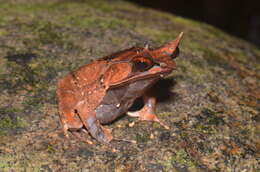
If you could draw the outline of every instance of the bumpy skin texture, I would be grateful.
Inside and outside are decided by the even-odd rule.
[[[135,99],[145,94],[152,84],[156,82],[159,78],[163,77],[171,72],[177,67],[173,59],[177,56],[178,50],[178,46],[183,34],[182,32],[177,38],[177,39],[156,49],[142,48],[131,48],[91,62],[68,74],[62,79],[58,81],[57,94],[59,105],[59,111],[60,117],[63,127],[64,134],[68,137],[68,130],[73,132],[82,128],[86,128],[91,135],[100,142],[107,143],[113,139],[109,129],[104,128],[101,124],[103,124],[111,122],[121,115],[127,112],[128,108],[132,105]],[[159,122],[167,128],[154,114],[155,106],[155,98],[146,96],[144,100],[145,106],[138,112],[130,114],[128,115],[137,117],[141,120],[150,120]]]

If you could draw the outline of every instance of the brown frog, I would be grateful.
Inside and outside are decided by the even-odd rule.
[[[155,105],[156,101],[154,97],[148,96],[147,91],[153,84],[161,78],[171,73],[177,67],[173,59],[176,58],[179,52],[178,46],[183,34],[181,32],[175,40],[155,49],[134,47],[91,62],[91,63],[82,66],[78,69],[69,73],[62,79],[58,81],[57,92],[59,107],[59,114],[63,127],[64,135],[68,138],[68,131],[75,133],[82,128],[87,130],[94,138],[100,142],[106,143],[110,142],[113,138],[109,129],[103,127],[101,124],[106,124],[111,122],[120,116],[126,113],[131,116],[139,117],[139,120],[148,120],[158,122],[167,129],[169,128],[159,120],[155,114]],[[140,111],[127,113],[128,109],[132,106],[134,100],[143,95],[144,106]]]

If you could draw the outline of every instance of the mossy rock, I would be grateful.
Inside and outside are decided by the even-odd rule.
[[[0,103],[0,171],[88,171],[145,171],[259,171],[260,130],[259,105],[259,90],[260,50],[245,41],[229,35],[211,26],[166,13],[143,8],[125,1],[79,0],[37,0],[33,1],[25,0],[0,0]],[[142,46],[146,43],[157,46],[174,39],[179,32],[184,32],[185,36],[180,46],[181,54],[176,60],[178,67],[167,79],[161,81],[155,86],[159,101],[157,111],[159,118],[170,126],[170,130],[166,130],[159,125],[148,122],[139,122],[126,116],[107,126],[113,129],[113,134],[115,138],[130,140],[135,140],[136,144],[123,141],[114,141],[109,145],[94,144],[90,145],[80,141],[71,135],[69,140],[63,137],[59,120],[55,93],[57,80],[70,71],[94,59],[134,46]],[[133,121],[137,122],[132,128],[128,124]],[[86,139],[92,139],[86,134]]]

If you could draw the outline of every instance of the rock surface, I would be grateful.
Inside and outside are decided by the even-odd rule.
[[[0,171],[134,171],[176,171],[180,172],[195,171],[260,171],[260,116],[259,112],[260,84],[260,50],[244,41],[226,34],[219,30],[208,25],[192,21],[176,16],[139,7],[124,1],[78,0],[0,0],[0,113]],[[182,31],[186,33],[180,47],[181,53],[177,60],[178,68],[167,78],[156,85],[159,101],[157,112],[160,119],[170,126],[171,130],[166,130],[157,124],[148,122],[137,122],[132,128],[128,124],[137,120],[126,116],[106,127],[113,128],[113,137],[135,140],[136,144],[120,141],[114,141],[109,145],[94,144],[90,145],[79,141],[73,137],[65,139],[62,134],[58,116],[55,92],[57,80],[70,71],[89,61],[132,46],[142,46],[147,42],[154,46],[160,45],[175,38],[177,34]]]

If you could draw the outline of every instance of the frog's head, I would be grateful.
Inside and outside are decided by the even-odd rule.
[[[105,59],[110,61],[110,65],[105,75],[106,77],[107,85],[114,86],[118,86],[127,83],[132,82],[143,79],[152,78],[158,78],[163,77],[167,75],[172,72],[176,68],[176,64],[174,60],[179,54],[179,49],[178,47],[183,35],[182,31],[175,40],[168,43],[162,46],[157,48],[151,49],[147,47],[143,48],[133,48],[122,51],[105,58]]]

